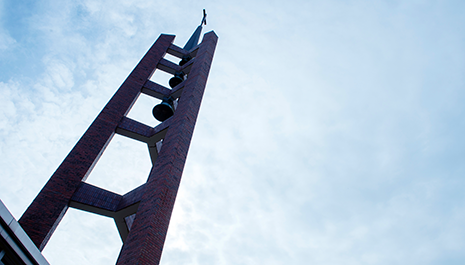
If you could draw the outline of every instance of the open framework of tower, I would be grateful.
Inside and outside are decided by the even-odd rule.
[[[118,259],[116,264],[159,264],[162,251],[194,128],[207,80],[218,38],[212,30],[205,34],[201,43],[188,50],[179,47],[173,44],[175,36],[162,34],[155,42],[103,109],[61,164],[19,220],[21,226],[38,248],[42,251],[69,207],[75,208],[114,218],[123,243]],[[115,133],[147,143],[152,162],[152,167],[147,182],[124,195],[120,195],[89,184],[85,181]],[[177,103],[174,115],[153,128],[144,124],[126,117],[141,92],[159,99],[172,97]],[[162,86],[149,80],[156,70],[161,70],[174,75],[181,72],[188,76],[183,82],[171,89]],[[163,58],[167,53],[189,62],[181,66]],[[200,35],[199,27],[194,34]]]

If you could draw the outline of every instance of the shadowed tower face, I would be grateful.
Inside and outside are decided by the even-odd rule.
[[[205,34],[200,45],[199,40],[206,16],[204,10],[204,18],[183,49],[173,44],[175,35],[161,35],[155,42],[106,105],[18,221],[36,246],[42,251],[69,207],[75,208],[114,218],[123,243],[117,264],[159,264],[170,219],[200,106],[218,38],[213,31]],[[123,195],[102,189],[84,182],[115,133],[147,143],[152,162],[152,168],[146,183]],[[154,107],[153,114],[161,123],[154,128],[126,117],[141,92],[162,100],[161,104]],[[164,71],[173,75],[170,81],[170,89],[149,80],[156,70]],[[167,53],[179,58],[180,62],[176,64],[163,58]]]

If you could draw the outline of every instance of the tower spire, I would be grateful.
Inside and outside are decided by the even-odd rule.
[[[188,41],[183,48],[185,50],[189,51],[193,48],[198,45],[199,40],[201,33],[203,25],[206,25],[206,17],[207,15],[205,9],[203,9],[203,16],[202,20],[200,24],[194,32]]]
[[[204,35],[202,42],[198,44],[202,28],[206,21],[205,9],[202,21],[183,49],[173,44],[175,35],[161,35],[152,46],[109,101],[58,168],[19,220],[21,226],[39,250],[43,250],[69,207],[91,212],[113,218],[120,233],[123,244],[117,263],[118,265],[133,264],[158,265],[160,260],[183,170],[217,43],[218,36],[212,31]],[[118,194],[84,182],[115,134],[125,136],[137,141],[147,144],[152,162],[152,168],[146,183],[123,195]],[[162,122],[153,128],[126,116],[141,93],[163,100],[161,105],[172,109],[168,116],[153,115]],[[160,70],[175,75],[169,89],[150,80],[154,72]],[[164,58],[166,53],[181,59],[188,58],[189,63],[183,66],[174,63]],[[156,110],[154,114],[165,114],[163,108]],[[175,109],[173,101],[178,102]]]

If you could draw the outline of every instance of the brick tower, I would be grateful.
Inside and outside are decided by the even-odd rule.
[[[19,220],[19,223],[37,247],[42,251],[69,207],[71,207],[114,218],[123,243],[118,259],[117,264],[159,264],[170,219],[204,91],[218,38],[213,31],[205,34],[201,43],[198,44],[206,16],[204,10],[204,18],[183,49],[173,44],[175,36],[162,34],[151,47],[106,105],[61,164]],[[85,181],[115,133],[147,143],[152,162],[152,168],[146,183],[123,195],[117,194],[89,184]],[[141,92],[163,101],[153,109],[154,116],[162,122],[154,128],[126,117]],[[149,80],[155,70],[161,70],[174,75],[170,82],[170,89]],[[167,53],[182,59],[178,65],[163,58]]]

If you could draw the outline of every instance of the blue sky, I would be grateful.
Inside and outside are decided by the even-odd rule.
[[[407,264],[463,264],[465,260],[465,178],[464,72],[465,64],[464,2],[458,1],[180,1],[174,3],[160,1],[4,1],[0,2],[0,196],[17,220],[85,130],[160,33],[177,34],[175,43],[182,47],[200,21],[203,7],[208,13],[206,31],[215,30],[219,41],[166,241],[162,264]],[[52,264],[114,264],[121,245],[114,223],[110,219],[70,209],[43,253]],[[121,194],[143,183],[151,170],[147,146],[116,135],[87,181]],[[142,95],[128,115],[132,118],[155,127],[151,111],[157,100]],[[170,77],[156,72],[152,79],[166,85]]]

